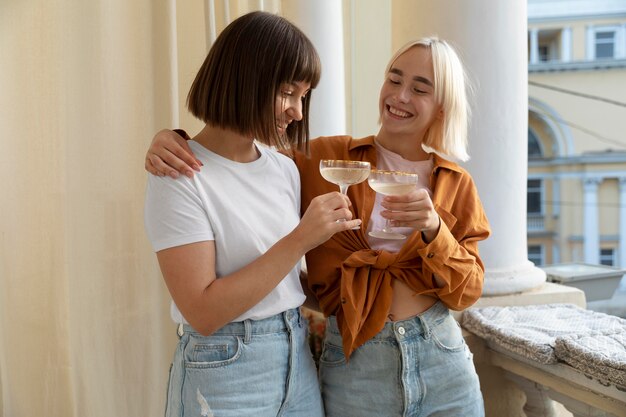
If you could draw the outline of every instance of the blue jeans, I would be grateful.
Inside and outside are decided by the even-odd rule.
[[[307,340],[307,321],[300,314],[299,309],[293,309],[262,320],[229,323],[209,337],[202,336],[187,325],[183,326],[184,331],[179,341],[170,372],[166,410],[166,417],[207,417],[276,416],[311,417],[324,416],[316,370]]]
[[[354,351],[347,363],[342,348],[342,340],[334,317],[328,318],[323,351],[320,361],[320,377],[325,410],[328,417],[408,416],[415,417],[484,417],[484,407],[478,379],[472,360],[472,355],[463,339],[460,326],[440,301],[424,312],[408,320],[387,323],[381,332]]]

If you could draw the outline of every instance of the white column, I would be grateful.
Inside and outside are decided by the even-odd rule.
[[[553,209],[552,215],[556,229],[556,235],[553,239],[552,254],[552,263],[556,264],[561,262],[561,246],[563,243],[562,235],[563,223],[561,216],[561,178],[557,176],[553,178],[552,183]]]
[[[206,23],[205,30],[207,41],[207,52],[216,39],[217,35],[216,15],[215,10],[215,4],[214,0],[205,0],[205,9],[204,7]]]
[[[561,177],[557,176],[552,179],[552,193],[554,202],[552,206],[553,207],[552,216],[559,217],[561,213],[560,201],[561,189]]]
[[[347,133],[355,137],[363,137],[379,131],[379,108],[378,104],[379,88],[383,80],[388,58],[392,55],[392,22],[391,18],[392,10],[391,0],[350,0],[350,68],[347,80],[348,86],[351,115]],[[371,30],[373,21],[377,22],[376,30]]]
[[[570,62],[572,58],[572,31],[571,27],[566,27],[562,29],[561,38],[561,62]]]
[[[527,3],[523,1],[474,0],[470,1],[444,0],[433,2],[422,0],[412,23],[424,35],[436,33],[456,45],[475,84],[474,110],[469,140],[472,159],[466,165],[475,180],[492,229],[491,237],[479,245],[486,270],[483,295],[493,295],[520,292],[542,285],[545,281],[545,273],[528,261],[526,219],[528,102],[527,41]],[[408,39],[394,40],[397,46]]]
[[[621,24],[618,28],[616,32],[615,45],[615,59],[624,59],[626,56],[626,24]]]
[[[585,53],[586,59],[590,61],[595,59],[595,31],[593,25],[588,25],[586,28],[586,38]]]
[[[598,189],[601,179],[597,178],[585,178],[583,183],[584,191],[584,206],[583,229],[583,250],[585,263],[595,264],[599,264],[599,223],[598,196],[597,198]]]
[[[619,233],[620,241],[619,241],[618,266],[622,268],[626,267],[626,177],[620,177],[619,180]]]
[[[312,138],[324,135],[346,134],[346,100],[345,96],[343,19],[342,2],[334,0],[316,0],[314,1],[289,1],[283,2],[283,15],[292,21],[309,36],[318,51],[323,65],[321,82],[313,92],[314,98],[311,105],[310,128]]]
[[[535,64],[539,63],[538,42],[538,29],[534,28],[529,31],[530,33],[530,64]]]

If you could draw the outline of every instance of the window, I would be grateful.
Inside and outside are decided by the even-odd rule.
[[[615,264],[615,249],[610,248],[612,249],[600,249],[600,263],[601,265],[614,266]]]
[[[527,214],[543,214],[542,205],[542,193],[543,185],[541,179],[529,179],[527,182]]]
[[[528,129],[528,158],[542,158],[543,154],[540,143],[537,137],[532,130]]]
[[[550,60],[550,47],[547,45],[539,45],[538,49],[539,61],[542,62],[546,62]]]
[[[544,264],[544,260],[543,247],[542,245],[529,245],[528,248],[528,259],[532,262],[537,266],[540,266]]]
[[[596,59],[601,59],[612,58],[615,56],[616,30],[597,30],[595,34],[595,55]]]

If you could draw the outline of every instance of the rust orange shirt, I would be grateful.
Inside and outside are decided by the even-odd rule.
[[[306,255],[309,285],[317,297],[325,315],[335,315],[343,340],[344,353],[348,358],[353,351],[375,335],[384,327],[392,300],[392,280],[400,280],[418,294],[436,297],[451,309],[462,310],[473,304],[482,294],[484,267],[478,252],[478,241],[488,238],[490,231],[488,222],[471,176],[459,165],[434,155],[434,167],[430,177],[434,206],[442,221],[437,237],[430,243],[423,242],[420,231],[413,232],[398,253],[372,250],[368,244],[365,232],[375,199],[375,193],[366,182],[350,186],[348,193],[355,217],[364,220],[360,230],[350,230],[338,234]],[[338,186],[324,180],[319,173],[319,159],[367,160],[376,168],[376,154],[373,136],[355,140],[347,135],[314,139],[310,143],[310,157],[296,152],[294,159],[300,172],[302,184],[302,212],[306,210],[312,199],[318,195],[337,190]],[[435,283],[434,276],[446,283],[440,287]]]

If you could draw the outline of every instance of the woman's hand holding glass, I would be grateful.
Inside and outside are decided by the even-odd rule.
[[[325,180],[339,186],[341,194],[346,195],[349,186],[363,182],[367,179],[371,169],[370,163],[365,161],[339,160],[321,160],[319,165],[320,173]],[[345,219],[338,219],[339,222],[345,221]],[[360,227],[354,227],[353,230],[358,230]]]
[[[305,252],[325,242],[336,233],[355,228],[359,228],[361,224],[361,219],[352,220],[352,214],[349,208],[351,204],[347,196],[337,192],[332,192],[315,197],[310,203],[299,224],[292,233],[298,236],[294,241],[303,243]]]
[[[422,237],[425,242],[431,242],[436,236],[439,230],[440,224],[440,218],[434,207],[430,194],[425,188],[415,188],[406,194],[400,195],[389,195],[384,198],[382,202],[382,206],[384,210],[380,213],[383,218],[387,219],[392,227],[411,227],[422,232]]]
[[[387,196],[393,196],[406,194],[414,190],[418,182],[418,175],[414,173],[409,173],[400,171],[372,170],[368,178],[368,183],[370,187],[378,193]],[[405,235],[391,231],[391,226],[390,219],[386,218],[385,227],[381,230],[374,230],[369,232],[370,236],[382,239],[390,239],[399,240],[406,239]]]
[[[403,234],[393,232],[390,227],[410,227],[421,231],[426,242],[433,241],[439,229],[440,219],[434,208],[429,192],[425,188],[417,189],[418,174],[396,171],[372,170],[368,179],[368,183],[376,192],[385,195],[381,203],[383,209],[380,213],[386,221],[385,227],[381,230],[370,231],[370,236],[385,239],[406,239]]]

